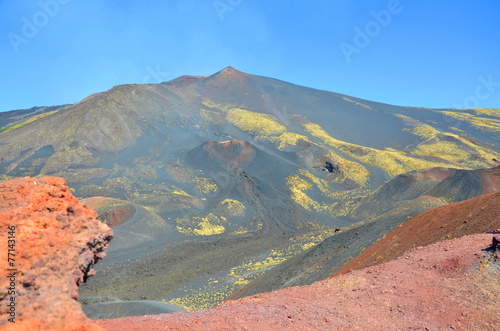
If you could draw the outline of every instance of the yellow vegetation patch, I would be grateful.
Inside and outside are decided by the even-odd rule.
[[[167,172],[174,180],[181,182],[188,183],[186,182],[191,182],[196,173],[194,170],[189,168],[185,166],[179,162],[175,163],[169,164],[165,167]]]
[[[215,192],[219,189],[218,188],[217,186],[211,178],[195,177],[194,180],[195,186],[197,190],[204,194]]]
[[[226,230],[224,225],[227,223],[227,219],[225,217],[209,213],[207,216],[203,217],[182,218],[176,219],[177,225],[178,223],[177,230],[181,233],[188,235],[192,235],[207,236],[224,233]]]
[[[282,134],[286,131],[286,127],[281,124],[274,116],[250,111],[237,108],[232,108],[227,114],[227,120],[235,125],[242,130],[250,133],[260,138],[266,138],[272,135],[277,135]]]
[[[181,189],[176,187],[171,193],[174,194],[184,196],[191,197],[193,197]]]
[[[405,157],[399,152],[379,150],[349,143],[338,140],[330,136],[327,132],[323,130],[319,124],[310,123],[304,125],[307,131],[311,133],[314,136],[323,140],[323,142],[333,147],[337,148],[343,152],[363,162],[377,167],[382,169],[392,176],[407,172],[414,169],[402,162]]]
[[[440,131],[431,126],[426,124],[422,124],[414,128],[411,132],[416,135],[426,139],[431,139],[435,137],[437,135],[441,133]]]
[[[476,108],[472,110],[478,115],[483,115],[495,117],[499,117],[500,119],[500,109],[482,108]]]
[[[220,203],[220,207],[222,208],[223,212],[231,216],[236,217],[240,217],[245,215],[246,207],[240,202],[236,200],[232,199],[226,199],[221,202]]]
[[[329,196],[334,193],[332,192],[334,191],[330,190],[328,181],[327,181],[316,176],[304,169],[298,169],[299,173],[306,178],[312,181],[325,196]]]
[[[198,191],[204,194],[215,192],[219,189],[211,178],[204,178],[197,175],[204,173],[200,170],[195,170],[188,167],[184,165],[179,162],[175,163],[167,164],[166,169],[167,173],[175,180],[180,182],[189,183],[193,184]],[[182,195],[190,196],[187,193],[183,192]]]
[[[301,206],[305,209],[309,211],[313,208],[319,212],[324,211],[329,209],[328,206],[319,203],[311,198],[304,192],[313,188],[313,185],[304,179],[300,177],[295,175],[291,175],[286,178],[286,184],[292,193],[290,198],[297,204]]]
[[[443,158],[452,162],[471,168],[481,168],[493,166],[492,159],[498,159],[500,154],[494,151],[475,144],[466,138],[452,133],[444,133],[440,138],[442,139],[434,139],[418,145],[414,152],[419,155],[431,156]],[[447,140],[443,140],[445,138],[449,138]]]
[[[51,115],[58,112],[57,109],[56,111],[52,111],[34,116],[30,118],[25,121],[18,123],[8,127],[0,128],[0,130],[4,129],[4,131],[0,133],[0,134],[5,133],[7,133],[13,130],[21,127],[25,125],[33,122],[44,117]]]
[[[347,159],[343,158],[331,151],[328,155],[328,158],[333,161],[332,164],[341,164],[342,176],[335,179],[336,182],[341,182],[348,179],[361,186],[366,185],[372,173],[362,165]]]
[[[303,244],[302,247],[303,250],[306,250],[315,246],[317,246],[317,243],[311,242],[309,243]]]
[[[483,117],[475,116],[471,114],[467,113],[447,111],[439,111],[447,116],[452,117],[465,122],[480,130],[485,131],[496,132],[500,132],[500,119],[495,119]]]
[[[240,226],[238,229],[230,233],[230,235],[240,235],[245,234],[250,232],[249,230],[244,228],[245,227]]]
[[[188,310],[192,310],[209,309],[216,303],[222,302],[226,297],[234,291],[232,284],[223,287],[222,289],[213,291],[209,291],[205,288],[201,288],[200,290],[193,294],[170,300],[168,302],[184,308]]]
[[[167,301],[190,310],[203,309],[207,309],[227,298],[231,294],[256,279],[268,269],[280,264],[294,256],[318,244],[333,233],[330,231],[322,229],[316,236],[308,234],[305,234],[300,237],[290,238],[290,244],[280,249],[271,250],[268,254],[251,257],[246,259],[236,266],[231,268],[224,281],[218,281],[212,278],[206,280],[203,285],[196,289],[190,288],[183,291],[192,293],[181,297]]]
[[[371,107],[366,105],[353,100],[346,97],[341,97],[339,98],[345,101],[349,102],[363,108],[368,109],[374,111],[376,111],[377,110]]]
[[[464,134],[465,134],[465,131],[455,127],[449,126],[448,129],[452,131],[458,132]]]
[[[240,278],[234,282],[232,283],[235,285],[246,285],[250,283],[250,280],[246,280],[245,278]]]
[[[305,136],[297,133],[291,132],[284,132],[284,133],[278,136],[276,136],[270,137],[270,140],[276,144],[278,149],[282,150],[281,149],[292,146],[296,146],[297,144],[300,140],[310,142],[310,140]]]
[[[318,244],[324,240],[326,235],[322,234],[317,236],[309,236],[305,238],[296,238],[293,243],[281,249],[273,250],[263,259],[256,260],[252,259],[249,260],[236,267],[230,269],[229,275],[238,281],[249,278],[246,276],[253,275],[255,278],[256,272],[262,271],[280,264],[292,257]]]
[[[391,176],[395,176],[413,170],[425,169],[433,167],[449,167],[450,163],[439,162],[435,162],[410,156],[400,151],[394,150],[380,150],[344,142],[336,139],[330,136],[323,130],[319,124],[310,123],[304,125],[307,131],[311,133],[312,135],[321,139],[327,144],[338,149],[352,157],[357,159],[362,162],[375,166],[383,170]],[[459,158],[452,154],[450,162],[465,163],[469,158],[461,154]],[[441,155],[442,159],[446,159],[446,155]],[[486,162],[482,165],[488,165]],[[420,155],[424,155],[422,152]]]
[[[403,124],[406,125],[413,126],[417,126],[422,124],[423,123],[418,120],[405,115],[399,114],[394,114],[394,116],[403,120]]]
[[[216,111],[209,110],[205,109],[200,109],[200,115],[202,119],[208,122],[216,124],[220,124],[224,123],[225,119],[223,113]]]
[[[226,112],[230,110],[228,109],[234,108],[234,105],[229,104],[225,103],[217,103],[212,100],[205,98],[204,98],[202,102],[203,105],[210,108],[214,108],[221,111]]]

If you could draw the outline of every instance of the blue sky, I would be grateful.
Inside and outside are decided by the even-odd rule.
[[[385,0],[381,1],[331,0],[302,1],[296,0],[143,0],[45,0],[37,1],[0,0],[0,111],[77,102],[93,93],[107,90],[115,85],[129,83],[153,83],[169,80],[184,74],[209,75],[227,66],[249,73],[276,78],[300,85],[338,92],[366,99],[400,105],[440,108],[463,107],[500,108],[500,2],[496,0],[471,1],[433,0]]]

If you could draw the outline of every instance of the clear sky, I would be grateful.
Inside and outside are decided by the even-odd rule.
[[[184,74],[209,75],[227,66],[232,66],[243,72],[276,78],[293,83],[398,105],[440,108],[477,107],[500,108],[500,0],[463,1],[451,0],[314,0],[149,0],[0,0],[0,111],[77,102],[93,93],[107,90],[115,85],[129,83],[153,83],[170,80]]]

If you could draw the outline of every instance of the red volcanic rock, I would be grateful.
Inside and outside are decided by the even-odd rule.
[[[360,269],[395,259],[409,249],[416,246],[424,246],[441,240],[455,238],[470,234],[488,232],[492,231],[500,226],[500,192],[481,195],[471,199],[434,208],[424,212],[412,218],[377,242],[352,261],[342,268],[338,273],[341,274],[354,269]]]
[[[113,236],[112,230],[106,225],[96,219],[97,213],[77,201],[63,179],[54,177],[14,179],[0,184],[0,234],[3,252],[0,264],[3,272],[0,278],[0,326],[6,330],[102,330],[84,315],[78,302],[78,285],[96,272],[92,267],[97,261],[105,256],[104,250]],[[12,309],[6,305],[15,301],[15,323],[9,321],[14,315],[9,313]],[[10,262],[7,259],[7,248],[13,249]]]
[[[80,200],[83,204],[99,213],[98,219],[112,228],[116,226],[120,225],[126,222],[132,218],[136,213],[136,209],[133,204],[129,202],[121,200],[111,198],[103,197],[92,197],[86,199]]]
[[[427,170],[421,171],[421,175],[426,178],[435,179],[433,180],[441,181],[445,179],[451,175],[455,172],[455,169],[443,168],[439,167],[435,167]]]
[[[495,192],[500,190],[500,165],[493,168],[478,170],[483,188],[483,192],[486,193]]]
[[[222,161],[227,164],[232,168],[236,168],[241,167],[244,163],[252,161],[255,156],[255,152],[252,147],[250,143],[238,140],[230,140],[222,142],[208,141],[205,146],[205,148],[211,158],[216,158]]]
[[[394,261],[331,278],[308,286],[292,287],[269,293],[264,293],[233,301],[228,301],[210,310],[122,318],[111,320],[99,320],[95,322],[110,331],[135,330],[395,330],[500,330],[500,287],[497,261],[491,260],[491,253],[484,250],[491,246],[491,234],[477,234],[413,249]]]

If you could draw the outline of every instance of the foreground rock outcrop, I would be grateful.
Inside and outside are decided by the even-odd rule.
[[[0,183],[0,214],[1,242],[5,244],[2,255],[1,264],[3,271],[7,270],[10,277],[2,274],[0,278],[0,328],[9,330],[101,330],[81,311],[81,306],[76,300],[78,296],[78,285],[96,272],[92,266],[106,255],[104,251],[113,236],[112,230],[106,225],[97,220],[96,212],[84,206],[73,196],[63,179],[54,177],[43,178],[23,178]],[[7,258],[7,248],[11,249],[10,261]]]
[[[306,286],[288,288],[270,293],[264,293],[233,301],[228,301],[217,307],[209,310],[146,316],[129,317],[112,320],[100,320],[95,322],[109,330],[284,330],[454,330],[500,330],[500,259],[492,244],[492,234],[476,234],[412,249],[399,258],[390,262],[338,276]]]

